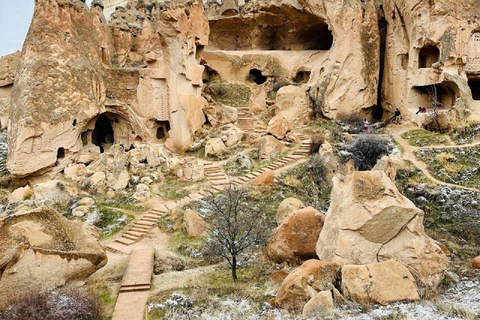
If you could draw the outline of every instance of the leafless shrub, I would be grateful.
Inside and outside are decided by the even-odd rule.
[[[100,307],[94,299],[85,292],[78,289],[70,288],[62,291],[57,290],[38,292],[33,291],[14,302],[11,306],[4,311],[0,313],[0,320],[74,320],[98,320],[102,318],[101,315]]]

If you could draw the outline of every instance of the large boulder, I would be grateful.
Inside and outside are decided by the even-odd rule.
[[[196,212],[190,209],[187,209],[184,215],[184,222],[187,233],[189,237],[197,237],[205,235],[208,231],[208,225],[200,215]]]
[[[301,200],[294,198],[287,198],[282,201],[277,209],[276,216],[275,214],[275,219],[278,225],[282,224],[285,219],[290,215],[295,212],[301,209],[305,208],[305,206]]]
[[[268,185],[269,185],[273,184],[275,177],[275,172],[272,170],[265,170],[263,173],[254,179],[253,183],[255,186]]]
[[[334,179],[334,185],[331,196],[331,203],[322,231],[318,240],[316,251],[318,256],[321,260],[338,261],[348,264],[360,265],[384,261],[392,259],[402,262],[418,280],[420,288],[435,289],[442,280],[447,266],[447,257],[435,241],[426,234],[423,225],[424,213],[405,197],[400,194],[394,183],[384,171],[364,171],[353,173],[342,178],[338,175]]]
[[[299,264],[303,261],[317,257],[315,249],[317,241],[325,220],[325,216],[312,207],[308,207],[295,212],[288,216],[282,224],[275,229],[267,244],[267,254],[273,260],[280,263],[285,262],[292,264]]]
[[[285,118],[281,116],[275,116],[269,121],[267,130],[269,134],[270,134],[274,136],[279,139],[282,139],[291,131],[292,127],[291,122],[289,121]]]
[[[222,134],[222,140],[227,148],[235,145],[239,143],[242,140],[244,133],[241,129],[234,125],[229,125],[223,130],[225,130]]]
[[[212,156],[217,157],[223,155],[227,150],[227,149],[224,143],[221,138],[214,138],[209,140],[208,140],[205,146],[205,156]]]
[[[278,157],[283,151],[286,145],[274,137],[269,135],[267,135],[257,140],[257,146],[259,147],[261,155],[267,157],[271,158]]]
[[[310,116],[312,113],[311,102],[306,91],[306,87],[294,86],[284,86],[278,90],[276,98],[276,115],[283,117],[292,123],[296,125],[300,125],[304,124],[309,121]]]
[[[332,292],[333,291],[325,290],[320,292],[306,303],[303,309],[302,314],[304,318],[309,319],[313,318],[314,319],[323,319],[328,318],[333,316],[335,307]]]
[[[306,303],[320,292],[326,290],[330,290],[339,281],[341,272],[341,263],[313,260],[308,260],[299,267],[290,273],[285,279],[272,303],[276,307],[297,312],[301,311]]]
[[[5,306],[11,301],[29,292],[53,288],[77,281],[82,281],[106,264],[107,258],[104,250],[99,242],[101,232],[87,224],[70,221],[57,212],[47,207],[41,207],[26,212],[13,214],[0,218],[0,309]]]
[[[415,279],[407,268],[397,261],[389,260],[382,262],[359,266],[355,265],[345,265],[342,269],[342,284],[343,292],[346,298],[350,298],[363,305],[374,303],[378,303],[384,305],[398,301],[414,301],[420,299]]]
[[[40,184],[34,185],[33,189],[35,200],[41,201],[45,201],[47,204],[51,205],[68,202],[71,196],[66,187],[62,182],[55,180],[51,180]]]

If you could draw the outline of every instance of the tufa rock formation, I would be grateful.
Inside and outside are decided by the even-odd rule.
[[[447,266],[447,257],[433,239],[426,235],[423,225],[423,219],[424,213],[405,197],[400,194],[392,180],[382,171],[364,171],[351,174],[343,178],[335,177],[331,198],[331,204],[317,244],[316,250],[318,257],[322,260],[342,262],[346,264],[362,265],[389,260],[396,260],[405,265],[416,278],[421,288],[433,289],[437,287],[442,280]]]
[[[8,126],[8,122],[10,107],[10,98],[12,89],[14,84],[15,74],[20,57],[20,52],[15,52],[15,53],[1,57],[0,58],[0,129],[4,129]]]
[[[325,215],[321,213],[312,207],[306,207],[287,216],[280,226],[275,229],[267,244],[267,255],[273,260],[279,263],[287,262],[294,265],[299,264],[309,259],[313,259],[317,258],[315,247],[317,241],[325,220]]]
[[[101,153],[113,142],[127,147],[140,142],[152,145],[164,143],[172,149],[182,150],[188,148],[192,141],[192,135],[205,121],[202,109],[207,102],[201,97],[202,73],[204,68],[198,64],[197,56],[208,40],[209,26],[201,2],[195,1],[175,6],[147,5],[143,2],[134,2],[128,9],[118,8],[108,24],[104,18],[102,4],[94,2],[90,10],[83,1],[36,0],[34,15],[24,46],[12,94],[11,126],[9,130],[9,153],[8,170],[16,176],[40,175],[53,166],[65,166],[67,162],[62,160],[78,161],[83,150],[95,148]]]
[[[51,289],[75,281],[82,281],[102,267],[107,263],[107,257],[102,247],[98,241],[101,235],[97,230],[87,224],[69,221],[54,210],[46,207],[42,207],[29,211],[0,217],[0,308],[5,307],[11,301],[33,290]]]

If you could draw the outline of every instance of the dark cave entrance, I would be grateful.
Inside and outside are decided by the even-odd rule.
[[[228,19],[210,20],[210,28],[209,45],[220,50],[234,51],[239,50],[290,50],[294,51],[311,50],[330,50],[334,42],[334,38],[327,22],[312,14],[298,10],[288,5],[277,7],[272,6],[268,11],[261,11],[251,17],[247,17],[239,15],[235,15]]]
[[[171,128],[170,125],[169,121],[156,121],[157,127],[156,132],[156,136],[157,140],[162,141],[160,142],[165,142],[166,140],[169,136],[168,132],[169,132]]]
[[[377,122],[382,120],[383,118],[384,111],[382,107],[379,105],[377,105],[372,108],[372,118],[374,122]]]
[[[207,84],[217,80],[220,80],[220,77],[217,71],[206,65],[204,65],[204,71],[202,77],[202,82],[205,84]]]
[[[63,147],[59,147],[61,148],[58,148],[57,153],[57,158],[58,160],[66,158],[65,157],[65,151]]]
[[[249,73],[248,78],[253,81],[257,84],[260,85],[266,82],[267,78],[263,75],[261,70],[257,69],[251,69]]]
[[[309,80],[311,75],[311,71],[298,71],[294,79],[295,84],[296,83],[303,84],[308,83]]]
[[[468,81],[468,85],[470,88],[472,95],[473,100],[480,101],[480,78],[476,78],[474,79],[469,79]]]
[[[100,148],[100,152],[103,153],[104,151],[104,144],[110,144],[114,142],[114,133],[112,125],[112,121],[103,115],[97,119],[95,123],[95,127],[92,133],[92,143]]]
[[[379,73],[379,77],[377,89],[377,104],[373,107],[372,112],[372,121],[381,121],[383,118],[382,97],[383,85],[384,73],[386,54],[386,44],[387,28],[388,24],[384,16],[378,20],[378,25],[380,36],[380,42]]]
[[[435,46],[425,46],[420,50],[419,57],[419,68],[431,68],[434,63],[439,62],[440,58],[440,50]]]

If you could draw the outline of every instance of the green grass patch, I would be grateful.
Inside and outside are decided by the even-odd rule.
[[[148,210],[149,208],[131,203],[122,203],[106,201],[101,205],[108,207],[114,208],[131,211],[136,212],[143,212]]]
[[[472,143],[480,139],[480,123],[476,122],[471,122],[461,126],[454,128],[450,134],[451,139],[457,144],[465,144]]]
[[[407,139],[412,146],[420,147],[436,145],[451,145],[450,140],[448,135],[429,131],[420,129],[419,130],[415,130],[404,133],[401,137],[404,139]]]
[[[99,219],[93,224],[98,228],[102,229],[103,237],[104,239],[111,236],[115,234],[124,228],[128,223],[134,219],[134,216],[115,209],[113,209],[103,205],[98,206]]]
[[[249,106],[249,102],[252,92],[250,88],[242,84],[225,82],[226,81],[216,81],[209,85],[210,89],[214,92],[212,98],[216,101],[226,105],[238,108],[247,107]]]
[[[158,189],[160,195],[165,198],[169,200],[178,200],[183,198],[187,196],[191,193],[199,189],[202,184],[206,180],[196,181],[188,181],[176,178],[177,177],[168,177],[165,181]]]
[[[438,179],[442,181],[467,187],[480,188],[480,146],[474,146],[476,147],[452,148],[426,149],[421,149],[416,152],[416,157],[426,163],[430,172]]]

